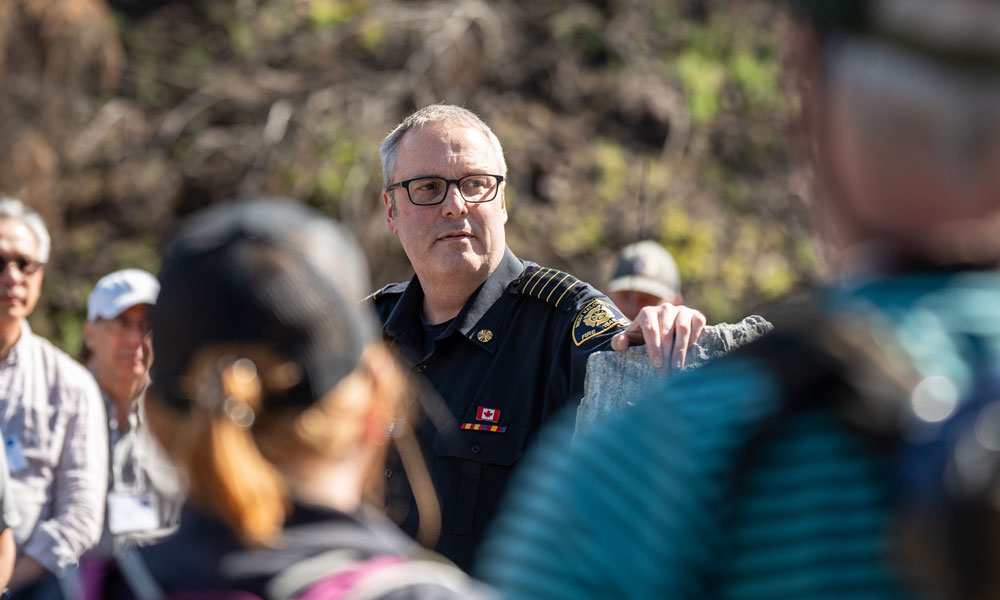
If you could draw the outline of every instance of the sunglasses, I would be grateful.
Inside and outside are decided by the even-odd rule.
[[[18,272],[24,275],[32,275],[46,264],[21,255],[6,256],[0,255],[0,272],[6,270],[7,266],[12,264]]]

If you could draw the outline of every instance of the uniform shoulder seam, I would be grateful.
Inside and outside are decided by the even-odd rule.
[[[391,294],[400,294],[405,291],[407,283],[391,283],[377,290],[366,297],[363,301],[365,303],[374,302],[384,295]]]

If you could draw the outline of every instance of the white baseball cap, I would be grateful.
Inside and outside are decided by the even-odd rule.
[[[87,307],[87,320],[93,322],[99,317],[105,319],[112,319],[131,307],[141,304],[154,305],[161,287],[156,277],[145,271],[137,269],[124,269],[109,274],[101,278],[97,283],[88,298]]]

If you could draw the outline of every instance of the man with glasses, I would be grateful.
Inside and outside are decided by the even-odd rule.
[[[73,359],[31,331],[27,319],[38,302],[51,240],[41,217],[18,200],[0,197],[0,422],[11,480],[11,489],[21,521],[14,531],[19,553],[10,585],[15,597],[32,595],[29,585],[52,585],[52,577],[75,563],[81,554],[98,540],[104,511],[103,504],[107,482],[107,438],[100,394],[92,376]]]
[[[107,415],[110,459],[109,485],[104,529],[97,551],[108,556],[126,544],[144,544],[154,541],[170,531],[177,522],[180,496],[177,475],[144,424],[143,396],[149,379],[148,374],[153,359],[149,315],[159,292],[159,283],[151,273],[137,269],[125,269],[106,275],[98,281],[88,298],[84,334],[85,362],[96,379],[103,395]]]
[[[652,365],[663,370],[682,365],[689,343],[697,338],[706,321],[699,312],[667,304],[645,309],[632,324],[602,293],[571,275],[518,259],[505,244],[506,203],[504,198],[506,165],[500,143],[489,127],[472,112],[455,106],[433,105],[415,112],[386,137],[381,148],[387,226],[399,238],[416,274],[409,282],[387,286],[370,297],[384,324],[384,336],[399,352],[406,365],[427,378],[449,409],[433,414],[416,432],[442,512],[438,551],[467,568],[475,546],[496,509],[508,477],[526,445],[543,424],[564,407],[574,407],[581,398],[587,357],[595,351],[646,343]],[[419,525],[415,500],[406,495],[402,527],[426,543],[437,537],[426,522]],[[392,465],[384,472],[390,489],[397,489],[405,475]],[[390,513],[399,508],[391,502],[400,498],[390,493]],[[420,486],[410,471],[411,488]]]

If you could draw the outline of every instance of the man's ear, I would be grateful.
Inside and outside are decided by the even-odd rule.
[[[508,219],[508,215],[506,209],[505,198],[505,194],[506,180],[500,183],[499,197],[500,205],[500,209],[503,215],[503,223],[505,224]]]
[[[395,204],[391,191],[382,191],[382,198],[385,206],[387,227],[393,234],[397,233],[395,221],[396,214]]]

